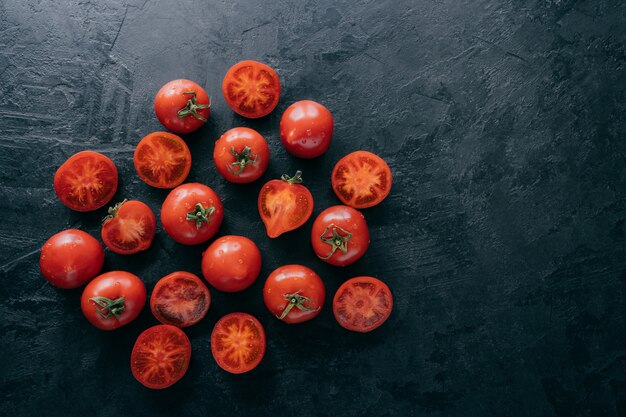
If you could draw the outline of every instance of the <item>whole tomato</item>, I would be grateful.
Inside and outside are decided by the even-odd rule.
[[[295,103],[288,107],[283,114],[280,123],[280,134],[282,143],[288,152],[298,157],[307,159],[318,157],[327,151],[331,143],[334,125],[333,117],[328,109],[322,105],[316,102],[308,100],[303,100]]]
[[[251,240],[242,236],[223,236],[211,244],[203,254],[202,263],[202,271],[205,278],[212,286],[221,291],[232,292],[242,291],[252,285],[258,276],[261,268],[261,254],[255,243]]]
[[[254,181],[261,177],[266,170],[269,164],[270,154],[268,145],[265,139],[255,130],[244,127],[236,127],[226,132],[216,141],[213,155],[215,164],[218,171],[224,178],[230,182],[237,183],[249,183]]]
[[[194,132],[203,125],[209,117],[210,113],[210,100],[205,90],[196,83],[192,81],[184,79],[178,79],[166,83],[157,93],[154,103],[155,112],[157,117],[164,127],[173,132],[182,134]]]
[[[346,266],[355,262],[363,256],[367,250],[370,242],[369,230],[363,214],[356,210],[347,206],[337,205],[326,209],[320,213],[314,222],[311,233],[311,242],[315,253],[322,260],[332,265],[339,266]]]

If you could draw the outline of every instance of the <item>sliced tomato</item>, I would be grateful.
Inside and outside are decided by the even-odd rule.
[[[280,82],[278,76],[274,70],[265,64],[256,61],[246,60],[236,64],[228,70],[223,81],[222,89],[225,100],[232,110],[242,116],[250,118],[257,118],[262,117],[272,112],[278,103],[280,95]]]
[[[176,135],[166,132],[153,132],[142,139],[137,146],[133,158],[135,168],[140,178],[146,183],[154,187],[168,189],[180,185],[189,175],[192,160],[190,151],[183,139]]]
[[[361,276],[350,279],[340,286],[335,295],[333,301],[333,312],[336,319],[339,324],[346,329],[358,332],[369,332],[381,326],[387,319],[391,313],[393,305],[393,299],[388,286],[376,278],[364,276]]]
[[[131,370],[133,375],[140,383],[149,388],[156,389],[168,388],[182,378],[187,370],[191,355],[191,344],[185,333],[177,327],[169,325],[157,325],[147,329],[137,338],[131,354]]]
[[[187,327],[195,324],[204,318],[208,311],[211,301],[210,293],[206,285],[195,275],[191,273],[182,271],[177,271],[166,276],[160,279],[155,286],[150,299],[150,306],[153,314],[161,323],[174,325],[178,327]]]
[[[333,189],[338,198],[345,204],[351,207],[359,209],[375,206],[385,199],[391,190],[392,180],[391,170],[384,160],[371,152],[363,151],[357,151],[347,155],[337,162],[333,170],[331,180]]]
[[[255,368],[261,361],[265,353],[266,347],[266,339],[264,330],[260,322],[254,317],[246,313],[231,313],[221,318],[216,324],[211,335],[211,350],[214,358],[220,367],[229,372],[236,374],[247,372]]]
[[[101,232],[102,239],[107,247],[114,252],[120,254],[132,254],[149,249],[155,235],[156,227],[156,218],[149,206],[140,201],[134,200],[124,200],[113,207],[109,208],[109,214],[104,220]]]
[[[95,210],[107,204],[115,194],[118,184],[118,173],[115,164],[106,156],[94,151],[83,151],[75,154],[66,160],[57,170],[54,177],[54,189],[61,202],[72,210],[81,211],[90,211]]]

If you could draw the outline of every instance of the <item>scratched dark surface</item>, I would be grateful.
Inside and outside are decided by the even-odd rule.
[[[444,0],[310,1],[296,5],[286,1],[29,1],[0,0],[0,289],[1,381],[0,416],[146,415],[223,416],[241,415],[400,416],[626,416],[626,2],[597,0]],[[204,86],[214,101],[210,123],[187,138],[194,160],[189,180],[207,183],[223,198],[226,215],[220,234],[243,234],[255,240],[264,255],[261,276],[250,289],[237,295],[213,291],[213,304],[205,321],[187,331],[194,349],[188,374],[173,388],[158,393],[141,387],[129,373],[129,354],[137,334],[157,322],[146,308],[137,321],[111,334],[95,329],[83,318],[79,306],[80,290],[62,291],[48,285],[38,271],[39,248],[51,234],[76,226],[97,236],[105,209],[81,215],[62,206],[52,190],[52,174],[67,156],[89,148],[105,153],[117,163],[121,182],[115,199],[140,198],[158,214],[165,193],[140,182],[131,163],[134,146],[145,134],[162,129],[151,108],[159,86],[174,78],[190,78]],[[343,270],[315,259],[307,241],[311,224],[273,241],[266,237],[256,209],[257,193],[264,181],[301,168],[317,203],[314,215],[338,201],[329,186],[330,169],[343,154],[364,148],[382,155],[394,170],[394,188],[386,202],[365,212],[373,240],[366,258]],[[272,317],[260,298],[264,279],[275,267],[298,262],[317,270],[327,286],[328,300],[318,319],[291,328]],[[329,300],[343,280],[362,273],[386,280],[395,295],[394,313],[384,326],[369,335],[347,333],[334,322]],[[255,371],[238,377],[221,371],[210,356],[209,334],[218,317],[239,309],[259,317],[268,335],[267,355]],[[220,85],[227,68],[241,59],[260,59],[278,70],[284,91],[276,111],[254,122],[234,115],[223,101]],[[213,143],[223,131],[238,125],[254,127],[269,139],[272,155],[271,167],[259,183],[243,186],[226,184],[211,163]],[[328,153],[312,162],[294,159],[280,145],[278,125],[283,109],[300,98],[325,103],[336,119],[334,141]],[[200,253],[207,245],[189,248],[176,244],[160,228],[151,250],[127,258],[107,251],[104,270],[124,269],[141,276],[150,291],[157,279],[179,268],[200,274]]]

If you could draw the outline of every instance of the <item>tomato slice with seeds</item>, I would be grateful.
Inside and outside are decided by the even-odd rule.
[[[358,332],[369,332],[381,326],[387,319],[391,313],[393,305],[393,300],[392,295],[387,285],[374,277],[360,276],[350,279],[340,286],[335,295],[333,301],[333,312],[336,319],[339,324],[346,329]]]
[[[191,344],[185,333],[177,327],[169,325],[158,325],[149,328],[139,335],[136,341],[131,354],[131,370],[133,375],[140,383],[149,388],[156,389],[162,389],[171,386],[183,377],[187,370],[191,355]]]
[[[147,250],[151,244],[155,235],[156,227],[156,218],[149,206],[140,201],[134,200],[125,200],[109,208],[109,214],[104,220],[101,231],[102,238],[106,246],[112,251],[119,254],[133,254],[142,251]]]
[[[214,358],[219,366],[223,369],[234,374],[238,374],[247,372],[255,368],[261,361],[265,353],[266,347],[266,339],[264,330],[260,322],[254,317],[246,313],[237,312],[229,314],[221,318],[216,324],[211,335],[211,350]]]
[[[150,299],[150,306],[153,314],[161,323],[173,325],[179,327],[187,327],[195,324],[204,318],[208,311],[211,301],[209,290],[199,277],[191,273],[182,271],[177,271],[166,276],[160,279],[155,286]]]
[[[390,192],[392,181],[391,170],[384,160],[371,152],[363,151],[357,151],[347,155],[337,162],[333,170],[331,180],[333,189],[338,198],[346,205],[359,209],[375,206],[384,200]]]
[[[144,137],[139,143],[136,148],[133,159],[135,168],[140,178],[146,183],[154,187],[167,189],[176,187],[182,183],[187,177],[190,171],[192,159],[190,151],[183,139],[176,135],[166,132],[154,132]]]
[[[106,156],[94,151],[81,151],[68,158],[57,170],[54,177],[54,190],[61,202],[69,208],[78,211],[91,211],[102,207],[108,203],[116,192],[118,184],[118,173],[115,164]]]
[[[273,111],[279,101],[280,93],[280,82],[278,76],[274,70],[265,64],[255,61],[247,60],[238,63],[231,67],[226,74],[222,85],[222,89],[225,100],[232,110],[242,116],[249,118],[259,118],[265,116]]]

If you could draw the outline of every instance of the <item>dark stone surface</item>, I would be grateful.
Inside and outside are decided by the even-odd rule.
[[[626,3],[621,0],[446,0],[316,1],[295,3],[284,1],[24,1],[0,1],[0,291],[1,381],[0,416],[136,415],[232,416],[236,415],[407,416],[626,416],[626,140]],[[214,301],[206,320],[187,331],[193,343],[192,363],[183,381],[163,392],[148,391],[134,381],[129,370],[129,354],[137,334],[157,322],[146,309],[136,322],[111,334],[88,325],[79,309],[80,290],[64,291],[53,288],[38,274],[38,249],[51,234],[75,226],[98,236],[105,208],[93,213],[70,212],[54,196],[51,177],[64,159],[79,150],[94,149],[112,157],[120,172],[121,184],[115,200],[129,197],[144,200],[158,213],[166,192],[148,187],[135,176],[131,155],[140,137],[161,128],[151,109],[154,94],[161,85],[177,77],[198,81],[214,99],[210,123],[187,139],[195,161],[188,180],[209,184],[223,197],[226,215],[220,234],[244,234],[256,241],[265,257],[261,277],[249,290],[236,295],[212,291]],[[386,158],[394,173],[394,191],[384,203],[365,212],[373,240],[366,258],[343,270],[316,260],[308,244],[309,225],[273,241],[266,238],[256,210],[257,193],[264,181],[300,167],[316,200],[315,214],[337,201],[329,185],[329,173],[338,158],[355,149],[368,149]],[[317,320],[290,328],[272,317],[262,304],[261,289],[268,273],[286,262],[309,265],[323,277],[330,298],[344,279],[360,274],[376,275],[389,284],[396,300],[394,314],[381,329],[366,335],[348,333],[335,324],[329,301]],[[268,337],[267,355],[256,371],[235,377],[220,370],[210,356],[209,333],[218,318],[237,309],[253,313],[264,324]],[[230,65],[247,58],[265,61],[279,72],[283,88],[281,103],[269,117],[255,121],[239,118],[225,105],[219,86]],[[268,173],[256,184],[240,186],[225,183],[212,165],[212,143],[223,131],[238,125],[254,127],[269,139],[273,158]],[[282,149],[278,136],[279,116],[290,103],[304,98],[322,101],[336,116],[334,143],[328,153],[313,161],[296,160]],[[205,245],[189,248],[174,243],[160,228],[151,250],[128,258],[106,252],[105,270],[124,269],[143,277],[149,290],[160,277],[179,268],[200,274],[200,255]]]

